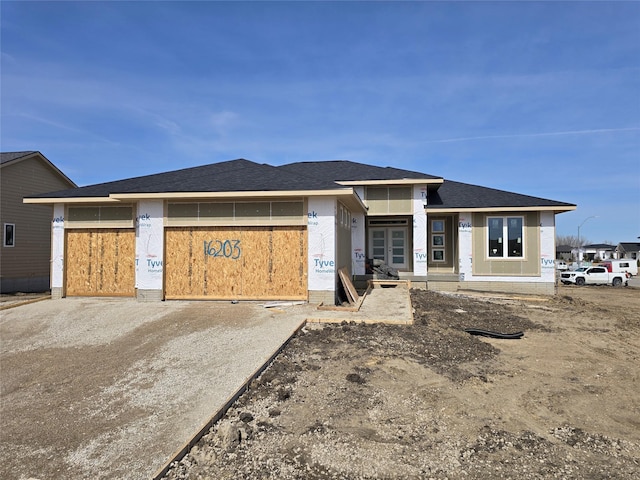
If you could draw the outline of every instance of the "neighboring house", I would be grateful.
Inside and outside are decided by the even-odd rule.
[[[23,197],[50,191],[75,187],[77,186],[43,155],[36,151],[0,153],[0,223],[3,237],[0,249],[0,289],[1,293],[20,292],[33,292],[49,290],[51,250],[51,207],[44,205],[23,204]]]
[[[607,244],[590,244],[588,245],[584,245],[579,249],[574,250],[578,261],[586,261],[590,262],[596,260],[601,260],[616,259],[616,246]]]
[[[620,242],[616,248],[618,258],[627,258],[636,260],[640,259],[640,242]]]
[[[573,247],[569,245],[559,245],[557,246],[556,247],[556,259],[564,260],[567,261],[571,261],[573,257],[572,253],[573,249]]]
[[[576,209],[576,205],[446,180],[441,177],[388,167],[384,168],[347,161],[301,162],[276,167],[242,159],[32,196],[25,203],[54,205],[54,217],[65,221],[53,223],[52,295],[136,295],[139,300],[186,299],[301,299],[316,303],[333,303],[339,295],[338,269],[343,268],[356,280],[367,279],[367,259],[378,259],[397,269],[414,287],[447,290],[465,289],[553,294],[555,282],[555,214]]]

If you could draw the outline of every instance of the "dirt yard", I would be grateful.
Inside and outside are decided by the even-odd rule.
[[[416,325],[402,326],[348,324],[306,327],[221,420],[180,463],[174,464],[165,479],[430,479],[640,479],[640,290],[628,288],[562,286],[556,299],[510,299],[485,296],[470,297],[411,291]],[[471,327],[504,332],[525,331],[523,339],[501,340],[469,335],[462,330]]]

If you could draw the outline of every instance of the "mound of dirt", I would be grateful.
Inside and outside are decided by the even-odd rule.
[[[640,344],[640,321],[619,310],[612,295],[627,295],[627,291],[608,289],[602,304],[564,293],[547,302],[467,297],[412,290],[415,324],[410,326],[344,324],[305,327],[229,411],[181,461],[173,464],[165,479],[219,478],[303,479],[496,479],[509,478],[530,479],[637,478],[640,474],[640,432],[637,361]],[[476,337],[463,332],[468,327],[507,333],[525,331],[522,340],[499,340]],[[588,333],[597,326],[598,336]]]

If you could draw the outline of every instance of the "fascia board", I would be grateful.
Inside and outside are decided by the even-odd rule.
[[[314,196],[333,196],[343,198],[352,208],[366,212],[367,208],[352,188],[341,189],[296,191],[265,191],[243,192],[174,192],[137,194],[133,193],[111,194],[107,197],[27,198],[22,199],[25,204],[49,204],[64,203],[68,204],[113,203],[129,202],[137,200],[151,199],[166,200],[183,200],[240,198],[300,198]]]
[[[128,193],[110,194],[109,197],[116,200],[158,199],[195,199],[218,198],[239,198],[237,197],[249,198],[297,197],[318,196],[324,196],[349,195],[353,194],[353,189],[332,189],[330,190],[303,190],[281,191],[242,191],[220,192],[171,192],[149,193]]]
[[[119,200],[107,197],[70,197],[66,198],[62,197],[54,197],[50,198],[23,198],[23,203],[28,204],[57,204],[64,203],[68,204],[73,203],[120,203]]]
[[[465,208],[430,208],[428,205],[425,209],[427,213],[444,213],[491,212],[511,212],[534,211],[552,211],[559,213],[576,210],[577,206],[573,205],[571,206],[541,206],[519,207],[512,206],[498,207],[487,207]]]
[[[342,185],[348,186],[373,185],[403,185],[426,184],[440,184],[444,183],[444,179],[391,179],[389,180],[369,180],[347,181],[335,181],[335,183]]]

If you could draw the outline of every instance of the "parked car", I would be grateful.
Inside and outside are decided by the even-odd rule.
[[[560,279],[563,284],[574,284],[580,286],[588,284],[593,285],[605,284],[617,287],[621,286],[623,284],[627,287],[630,274],[626,273],[609,273],[606,268],[602,266],[596,266],[594,267],[586,267],[580,268],[574,271],[563,272]]]
[[[637,261],[633,259],[611,259],[611,260],[602,261],[601,265],[607,269],[611,273],[628,273],[633,276],[638,275],[638,268]]]
[[[555,261],[556,269],[559,271],[564,271],[568,270],[568,266],[566,262],[562,260],[557,260]]]

